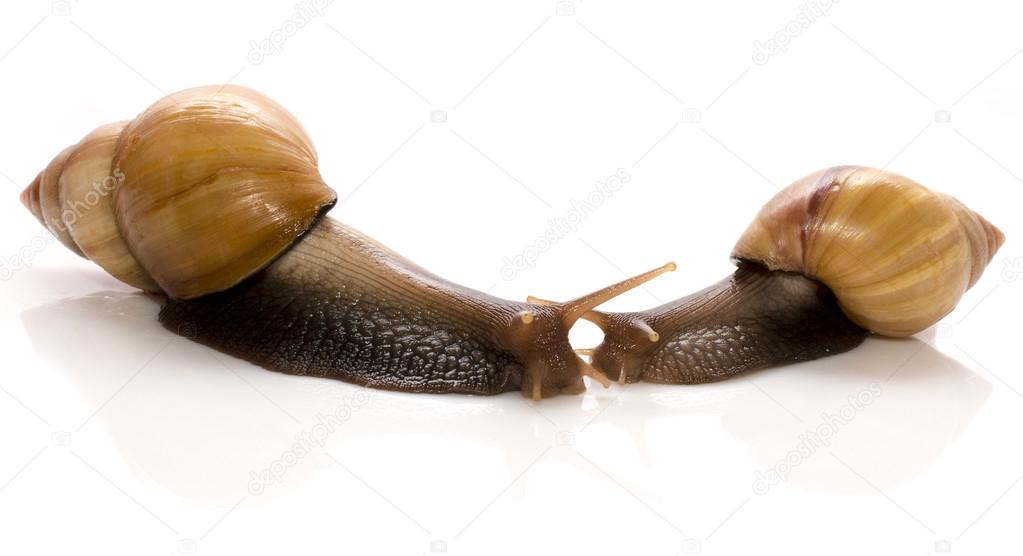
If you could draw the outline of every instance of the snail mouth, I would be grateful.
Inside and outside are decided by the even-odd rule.
[[[590,318],[595,307],[676,268],[675,263],[668,263],[659,267],[567,302],[554,302],[529,296],[527,305],[515,315],[508,329],[508,340],[524,362],[521,383],[522,394],[535,400],[559,394],[580,393],[585,390],[584,376],[589,377],[606,388],[610,386],[610,378],[578,355],[568,342],[568,332],[580,318]]]

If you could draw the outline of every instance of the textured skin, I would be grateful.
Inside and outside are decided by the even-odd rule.
[[[326,218],[286,255],[265,270],[228,291],[193,300],[168,300],[158,318],[168,329],[269,369],[292,374],[335,378],[377,388],[417,392],[494,394],[531,386],[531,375],[523,370],[535,364],[542,375],[542,392],[545,397],[582,385],[574,354],[567,342],[567,329],[557,308],[509,302],[444,281],[362,235]],[[528,308],[536,315],[532,323],[522,324],[515,315]]]
[[[594,352],[594,365],[610,377],[617,378],[623,370],[629,383],[640,380],[657,383],[690,384],[718,381],[743,372],[783,364],[810,360],[850,350],[860,344],[869,333],[845,317],[826,287],[815,281],[794,273],[768,271],[757,265],[742,263],[733,275],[701,292],[641,313],[614,313],[602,315],[605,340]],[[646,323],[660,334],[660,340],[652,343],[636,326],[637,321]]]

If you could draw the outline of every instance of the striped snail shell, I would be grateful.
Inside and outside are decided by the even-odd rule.
[[[116,278],[146,291],[162,291],[172,298],[188,299],[227,289],[270,264],[314,224],[318,216],[335,204],[336,195],[320,178],[315,150],[297,120],[278,104],[257,92],[238,85],[197,87],[175,93],[156,102],[134,120],[100,126],[75,145],[61,152],[22,194],[22,201],[65,246],[95,262]]]
[[[821,282],[831,289],[848,319],[877,334],[895,337],[910,336],[936,323],[954,308],[966,290],[973,286],[1002,243],[1005,236],[988,221],[951,196],[935,192],[907,178],[884,170],[852,166],[828,168],[800,179],[780,192],[762,208],[731,252],[733,258],[759,263],[769,269],[797,272]]]

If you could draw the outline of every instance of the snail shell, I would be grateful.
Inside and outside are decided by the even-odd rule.
[[[804,177],[778,193],[760,211],[732,250],[732,258],[757,262],[769,269],[797,272],[826,284],[834,293],[848,319],[875,333],[895,337],[913,335],[937,322],[955,307],[964,292],[974,284],[1004,240],[1004,235],[989,222],[951,196],[935,192],[907,178],[884,170],[853,166],[829,168]]]
[[[278,104],[257,92],[238,85],[196,87],[164,97],[132,121],[100,126],[76,145],[62,151],[23,193],[22,201],[65,246],[97,263],[116,278],[141,289],[164,292],[172,298],[187,299],[225,290],[270,264],[314,224],[336,201],[336,195],[318,175],[316,151],[297,120]]]

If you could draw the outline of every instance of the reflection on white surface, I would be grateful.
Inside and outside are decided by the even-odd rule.
[[[723,429],[747,445],[755,458],[765,471],[790,458],[788,482],[812,489],[859,492],[870,492],[873,487],[854,476],[838,472],[846,465],[869,477],[875,486],[886,487],[916,475],[939,457],[944,449],[964,429],[990,394],[991,384],[967,368],[918,339],[892,340],[872,338],[852,353],[778,371],[753,373],[730,388],[722,385],[697,393],[671,389],[650,394],[652,402],[687,413],[711,413],[720,416]],[[781,390],[786,385],[799,393],[782,401],[763,393]],[[813,456],[830,449],[842,459]],[[780,403],[790,411],[777,411]],[[749,388],[752,379],[759,387]]]
[[[534,530],[584,530],[609,519],[630,535],[554,537],[560,551],[578,550],[653,553],[666,547],[700,546],[701,553],[748,552],[751,538],[812,546],[843,531],[848,522],[867,523],[899,537],[907,550],[957,536],[1019,476],[1017,448],[988,434],[992,427],[1019,417],[1020,402],[1007,388],[993,387],[988,371],[969,368],[931,346],[942,344],[931,336],[897,341],[872,338],[850,353],[698,386],[630,385],[531,402],[514,393],[492,397],[407,394],[375,391],[333,380],[299,377],[270,372],[175,335],[157,323],[160,299],[126,291],[109,291],[31,305],[10,317],[14,328],[22,328],[35,362],[27,374],[7,371],[5,386],[53,428],[42,432],[49,445],[0,497],[0,519],[34,524],[57,508],[59,522],[71,523],[99,497],[121,508],[117,518],[133,520],[138,539],[124,538],[125,547],[199,540],[205,552],[277,550],[290,544],[311,553],[340,542],[335,524],[386,524],[397,533],[384,539],[370,527],[345,527],[343,544],[376,553],[423,554],[431,542],[443,541],[451,554],[485,553],[510,521]],[[33,456],[39,426],[19,408],[0,405],[27,427],[4,471],[8,477]],[[282,523],[311,532],[300,539],[274,534]],[[528,536],[509,545],[509,551],[529,551]],[[41,281],[65,273],[34,270]],[[979,531],[968,536],[973,543],[986,539]]]
[[[479,418],[501,412],[500,399],[463,396],[435,397],[377,392],[338,381],[275,374],[164,331],[156,319],[159,302],[142,294],[106,293],[67,299],[25,311],[22,320],[37,352],[81,391],[87,407],[102,407],[127,380],[134,390],[96,416],[108,429],[126,459],[142,473],[178,495],[215,503],[235,502],[253,479],[247,471],[261,469],[260,463],[268,465],[290,448],[297,434],[347,406],[362,419],[370,419],[373,427],[342,426],[345,432],[327,437],[326,449],[342,449],[346,444],[357,443],[359,434],[407,436],[442,434],[447,421],[479,422]],[[301,476],[302,465],[288,470],[289,481]]]
[[[1012,349],[1001,337],[958,326],[954,341],[970,347],[961,361],[947,355],[948,340],[925,333],[913,340],[870,339],[850,353],[697,386],[631,385],[531,402],[516,394],[487,397],[409,394],[375,391],[337,381],[275,374],[175,335],[158,324],[159,299],[123,290],[52,300],[29,294],[7,313],[8,331],[27,366],[4,369],[0,412],[18,426],[5,430],[11,455],[0,459],[1,476],[17,478],[0,493],[0,517],[22,543],[39,536],[37,525],[54,519],[84,538],[107,534],[106,517],[84,518],[97,499],[135,532],[118,540],[121,552],[199,542],[201,552],[224,553],[299,550],[313,554],[341,544],[367,553],[423,554],[434,541],[446,543],[449,554],[490,553],[494,537],[507,540],[506,553],[531,551],[530,536],[507,538],[507,524],[544,532],[557,551],[664,553],[664,547],[699,547],[702,553],[748,553],[761,542],[807,550],[842,536],[851,522],[891,535],[905,553],[924,552],[943,540],[987,546],[986,527],[1003,527],[1018,503],[1012,488],[1020,474],[1021,449],[995,432],[1022,420],[1023,404],[1010,385],[1015,379],[1004,366],[987,369],[975,362]],[[78,275],[39,267],[32,275],[45,286],[88,291],[107,280],[97,273]],[[610,521],[628,535],[549,535],[562,530],[583,531]],[[384,538],[370,523],[396,531]],[[871,541],[865,537],[852,543],[866,551]],[[308,533],[297,539],[284,532],[297,529]]]
[[[266,469],[332,415],[341,414],[336,429],[323,436],[323,449],[343,459],[348,451],[404,452],[412,445],[428,453],[440,447],[485,453],[511,477],[534,456],[537,437],[549,441],[551,424],[565,435],[598,417],[594,425],[610,438],[628,438],[626,446],[645,466],[658,464],[648,445],[685,433],[664,428],[687,419],[700,423],[711,419],[749,451],[764,472],[802,448],[802,455],[785,475],[787,482],[809,489],[866,492],[872,487],[842,469],[846,464],[883,488],[923,471],[966,426],[990,392],[990,383],[920,340],[891,341],[872,338],[852,353],[793,367],[768,370],[716,384],[685,387],[630,385],[627,397],[617,390],[554,398],[535,405],[513,394],[494,397],[416,395],[374,391],[336,381],[271,373],[171,334],[157,323],[158,301],[145,295],[110,292],[62,300],[24,311],[22,320],[37,352],[81,391],[85,406],[102,409],[96,416],[137,471],[180,497],[227,505],[252,490],[274,491],[253,486],[253,474]],[[284,470],[288,481],[303,481],[314,466],[290,465]],[[128,382],[132,393],[105,405]],[[608,403],[615,405],[614,418],[601,419]],[[829,449],[842,458],[811,457]],[[861,392],[871,392],[856,408],[852,401]],[[824,440],[804,436],[819,432]]]

